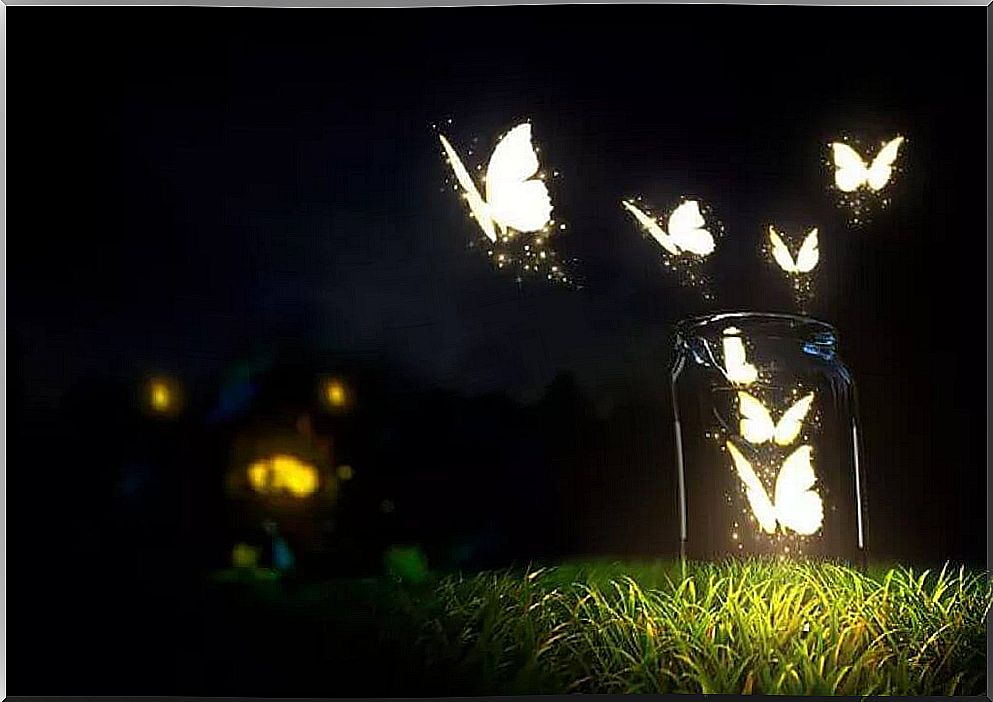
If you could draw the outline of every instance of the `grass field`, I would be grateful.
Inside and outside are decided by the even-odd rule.
[[[844,695],[982,694],[985,690],[985,621],[993,595],[988,575],[961,569],[917,572],[899,567],[862,573],[842,565],[751,562],[690,565],[685,574],[672,562],[574,563],[543,570],[516,570],[428,578],[416,584],[384,578],[292,586],[276,581],[214,583],[204,652],[209,662],[204,674],[208,694],[423,696],[548,693],[657,693],[661,692]]]

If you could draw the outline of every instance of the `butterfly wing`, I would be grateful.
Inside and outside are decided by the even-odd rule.
[[[868,179],[868,172],[866,164],[858,153],[846,144],[837,141],[831,145],[835,169],[835,184],[842,192],[853,192]]]
[[[747,385],[757,380],[757,370],[754,365],[747,362],[745,348],[741,338],[734,336],[725,336],[722,341],[725,367],[725,375],[732,384]]]
[[[486,176],[487,200],[492,200],[496,190],[507,185],[521,184],[537,174],[539,167],[539,161],[532,143],[531,123],[523,123],[510,130],[497,143],[488,163]]]
[[[801,431],[803,421],[808,413],[815,395],[810,393],[790,407],[783,415],[775,427],[773,435],[775,442],[781,446],[787,446],[793,443]]]
[[[496,145],[487,167],[486,180],[486,199],[494,220],[502,226],[522,232],[533,232],[542,229],[549,221],[553,209],[547,187],[540,179],[533,179],[539,168],[538,158],[531,141],[531,124],[525,123],[512,128]]]
[[[769,237],[772,248],[772,254],[774,259],[783,271],[790,273],[796,272],[796,265],[788,248],[771,225],[769,228]]]
[[[492,241],[496,241],[496,234],[493,221],[489,213],[489,209],[479,192],[468,171],[450,143],[443,135],[438,135],[447,156],[448,162],[452,168],[454,175],[464,191],[472,213],[488,238]]]
[[[823,503],[817,492],[812,489],[816,481],[816,476],[813,469],[811,447],[806,445],[798,448],[784,461],[777,479],[775,489],[775,515],[782,525],[802,535],[811,535],[819,530],[823,521]]]
[[[740,434],[751,444],[761,444],[773,438],[776,431],[776,427],[767,409],[759,400],[747,392],[739,391],[738,393],[740,422],[739,427]]]
[[[705,229],[705,221],[700,211],[698,202],[690,200],[683,203],[676,208],[668,219],[668,233],[677,247],[701,256],[706,256],[713,252],[715,245],[714,239],[711,233]]]
[[[737,473],[745,486],[746,496],[753,513],[763,530],[771,534],[775,532],[777,526],[776,511],[759,479],[750,463],[732,443],[728,440],[726,447],[732,458]]]
[[[644,229],[667,251],[674,255],[679,255],[680,251],[674,244],[669,236],[664,232],[655,219],[630,202],[622,201],[622,205],[630,212],[631,212]]]
[[[807,235],[798,253],[795,263],[795,271],[801,273],[808,273],[815,268],[819,260],[819,250],[818,231],[815,227]]]
[[[870,188],[875,191],[882,189],[888,182],[892,173],[892,167],[895,162],[899,152],[899,148],[904,140],[903,136],[899,136],[886,144],[875,158],[868,170],[867,177],[867,181]]]

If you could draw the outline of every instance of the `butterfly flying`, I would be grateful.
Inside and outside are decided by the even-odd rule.
[[[845,143],[835,142],[831,144],[833,163],[835,169],[834,178],[835,184],[841,192],[849,193],[864,187],[877,193],[890,181],[899,150],[904,140],[903,136],[898,136],[885,144],[869,165],[865,162],[859,153]]]
[[[495,267],[514,271],[519,285],[525,277],[535,276],[579,288],[579,284],[554,247],[551,215],[553,208],[550,194],[541,174],[537,150],[532,142],[531,124],[526,122],[514,127],[498,140],[489,159],[483,179],[485,187],[481,190],[451,143],[442,133],[438,135],[447,161],[469,207],[471,214],[487,239],[486,253]],[[567,226],[559,222],[554,232],[563,231]]]
[[[639,208],[630,201],[622,201],[622,206],[630,212],[650,235],[668,252],[674,256],[680,256],[687,252],[703,257],[712,253],[715,247],[714,237],[706,228],[706,223],[701,213],[698,200],[687,200],[677,207],[668,218],[666,227],[667,231],[663,230],[656,219]]]
[[[817,479],[813,468],[811,447],[806,445],[800,446],[787,457],[780,467],[771,500],[750,462],[732,442],[726,441],[726,448],[731,456],[735,469],[745,488],[746,498],[752,511],[762,530],[769,534],[774,534],[780,526],[784,532],[788,529],[802,535],[812,535],[820,529],[823,521],[823,502],[814,488]]]
[[[446,137],[438,135],[457,181],[464,190],[471,212],[490,242],[497,242],[498,229],[501,234],[511,230],[529,233],[539,231],[549,224],[553,207],[547,187],[540,178],[535,178],[539,170],[539,159],[532,143],[530,122],[515,126],[499,140],[490,158],[485,175],[486,198],[481,195],[468,170]]]
[[[735,385],[748,385],[754,382],[758,376],[758,371],[753,364],[747,362],[745,346],[735,327],[728,327],[723,332],[722,346],[725,366],[724,373],[728,380]]]
[[[810,393],[795,403],[783,413],[778,422],[773,420],[770,412],[760,400],[745,391],[737,391],[740,418],[739,433],[750,443],[757,445],[772,441],[781,446],[789,446],[796,440],[802,429],[802,424],[810,409],[815,395]]]
[[[787,274],[801,274],[810,273],[816,266],[819,260],[818,228],[813,228],[808,232],[794,260],[789,249],[771,224],[768,229],[769,239],[773,258],[780,268]]]

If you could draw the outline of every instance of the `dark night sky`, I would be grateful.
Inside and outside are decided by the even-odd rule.
[[[370,11],[15,9],[11,15],[9,100],[8,326],[28,407],[44,415],[77,380],[93,372],[132,377],[156,367],[186,378],[208,378],[256,343],[379,352],[424,381],[473,393],[496,389],[532,399],[561,371],[573,369],[604,411],[634,395],[666,393],[673,320],[718,308],[792,310],[784,281],[755,253],[767,219],[820,224],[823,262],[821,290],[810,313],[837,325],[843,356],[860,386],[869,469],[890,528],[941,532],[929,542],[938,551],[968,555],[983,552],[985,289],[985,26],[981,9],[554,6]],[[445,189],[446,170],[431,124],[450,117],[453,142],[491,141],[521,117],[530,117],[546,164],[563,174],[555,183],[556,214],[570,224],[559,250],[580,259],[581,291],[528,282],[519,287],[467,245],[477,234],[460,201]],[[661,206],[685,192],[702,196],[724,223],[728,236],[715,258],[716,304],[676,285],[618,203],[636,193]],[[830,199],[821,162],[826,141],[848,131],[874,143],[899,131],[909,136],[891,206],[862,231],[849,231]]]

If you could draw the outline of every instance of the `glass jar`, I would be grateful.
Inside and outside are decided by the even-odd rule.
[[[675,423],[681,551],[682,559],[704,560],[738,556],[771,556],[796,559],[821,558],[865,565],[865,474],[860,464],[855,389],[853,379],[837,354],[837,334],[829,324],[801,316],[749,312],[716,314],[686,319],[677,325],[675,356],[671,376]]]

